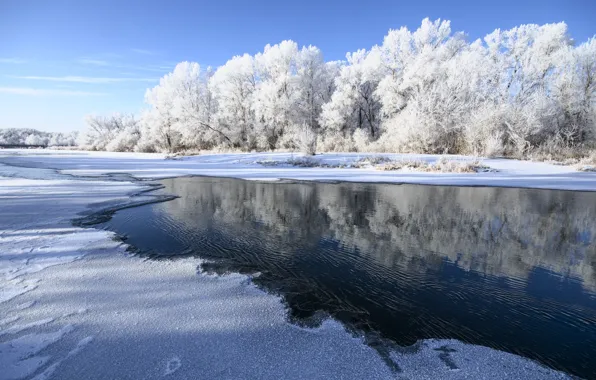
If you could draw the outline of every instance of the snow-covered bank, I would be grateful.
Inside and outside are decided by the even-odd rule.
[[[208,156],[178,160],[164,160],[154,155],[59,153],[21,151],[8,158],[0,150],[0,162],[35,168],[0,165],[0,369],[0,379],[46,378],[72,379],[203,378],[207,379],[268,378],[323,378],[388,379],[397,377],[458,379],[501,378],[545,379],[568,377],[517,356],[454,341],[427,341],[405,352],[391,352],[389,356],[399,373],[392,372],[378,353],[333,321],[327,321],[318,329],[299,328],[287,322],[285,309],[280,299],[256,289],[245,276],[214,277],[196,273],[199,260],[145,261],[128,255],[110,232],[73,227],[70,221],[82,213],[128,202],[130,195],[142,189],[141,184],[128,181],[112,181],[104,178],[86,179],[56,173],[43,167],[66,169],[72,174],[100,175],[108,172],[129,173],[142,177],[160,177],[184,174],[244,174],[251,178],[249,169],[258,167],[241,159],[257,161],[256,155],[224,156]],[[279,170],[260,178],[287,178]],[[140,195],[136,200],[149,200],[151,195]]]
[[[290,153],[262,153],[210,154],[172,159],[167,159],[161,154],[120,153],[40,150],[0,150],[0,163],[58,169],[63,173],[81,176],[99,176],[108,173],[127,173],[139,178],[160,178],[187,175],[221,176],[257,180],[293,179],[302,180],[408,183],[443,185],[519,187],[573,190],[596,191],[596,172],[578,172],[574,167],[534,162],[505,159],[483,159],[482,164],[496,171],[477,173],[445,173],[405,171],[382,171],[371,168],[356,169],[348,168],[305,168],[286,165],[274,166],[265,166],[258,163],[264,161],[274,161],[282,163],[298,155]],[[321,154],[313,158],[324,164],[332,166],[341,165],[348,165],[370,154],[348,153]],[[402,159],[422,161],[433,163],[441,158],[436,155],[414,155],[382,154],[391,159],[398,160]],[[449,156],[449,160],[462,161],[474,161],[473,157],[457,156]]]

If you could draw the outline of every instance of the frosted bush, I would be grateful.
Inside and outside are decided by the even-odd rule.
[[[319,135],[317,139],[317,146],[321,151],[326,152],[344,152],[355,151],[355,146],[354,142],[351,137],[344,137],[341,133],[337,132],[332,132],[326,135]]]
[[[133,128],[124,130],[120,132],[116,135],[112,141],[107,144],[105,149],[108,151],[116,151],[118,152],[133,151],[137,145],[140,137],[140,131],[135,127]]]
[[[365,152],[369,150],[370,146],[370,137],[369,133],[362,129],[357,129],[354,133],[352,137],[354,142],[354,145],[357,151],[361,152]]]
[[[317,141],[317,137],[315,132],[308,126],[304,126],[299,134],[299,147],[301,152],[307,155],[311,155],[311,156],[316,154]]]

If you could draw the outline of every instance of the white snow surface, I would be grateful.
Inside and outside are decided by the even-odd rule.
[[[362,338],[350,334],[337,322],[327,319],[320,328],[308,329],[289,324],[281,298],[259,291],[243,275],[211,276],[196,272],[200,260],[189,258],[171,261],[144,260],[126,253],[124,245],[114,240],[112,232],[72,226],[71,219],[111,206],[150,200],[152,195],[130,196],[144,189],[142,184],[121,178],[117,181],[100,177],[106,173],[130,173],[136,177],[155,178],[185,174],[223,175],[244,178],[348,179],[398,181],[400,175],[386,176],[375,171],[351,170],[343,177],[344,170],[264,168],[250,162],[284,155],[216,155],[167,160],[157,155],[35,151],[0,151],[0,163],[17,166],[0,165],[0,379],[142,379],[316,379],[492,379],[511,378],[530,379],[569,378],[565,374],[547,369],[527,359],[490,349],[450,340],[428,340],[409,350],[391,352],[390,359],[399,372],[392,371],[377,352],[364,344]],[[58,168],[70,174],[95,176],[100,178],[82,178],[56,172],[47,168]],[[591,177],[578,175],[578,185],[587,187]],[[544,176],[553,174],[544,168]]]
[[[430,184],[439,185],[517,187],[572,190],[596,191],[596,172],[579,172],[572,166],[565,166],[539,162],[524,161],[509,159],[480,159],[482,163],[497,172],[467,173],[447,173],[404,171],[383,171],[372,168],[365,169],[345,168],[305,168],[286,165],[274,166],[264,166],[256,163],[260,161],[271,161],[284,162],[291,158],[301,157],[301,154],[289,153],[242,153],[208,154],[167,159],[161,154],[35,150],[2,150],[0,154],[0,163],[16,164],[61,170],[62,173],[83,176],[100,176],[110,173],[130,174],[138,178],[161,178],[188,175],[197,175],[230,177],[254,180],[294,179],[299,180],[374,182]],[[338,153],[319,154],[311,158],[326,164],[349,164],[361,158],[369,156],[383,156],[393,159],[418,160],[430,163],[437,161],[442,156],[434,155],[400,154]],[[446,156],[449,160],[466,161],[473,161],[477,158],[466,156],[451,155]]]

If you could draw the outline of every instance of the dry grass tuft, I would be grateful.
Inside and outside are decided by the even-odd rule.
[[[393,160],[385,156],[366,156],[368,157],[363,157],[358,160],[353,164],[358,167],[371,166],[376,166],[382,164],[388,163],[393,161]]]
[[[406,169],[415,170],[419,170],[428,167],[428,163],[423,161],[415,160],[393,160],[393,161],[377,166],[377,170],[391,171],[402,170]]]
[[[321,162],[311,157],[302,157],[292,158],[285,161],[278,161],[268,160],[255,162],[264,166],[272,166],[289,165],[298,167],[309,168],[374,168],[378,170],[390,171],[404,170],[426,172],[457,173],[471,173],[496,171],[483,164],[478,160],[468,161],[450,160],[446,157],[442,157],[434,163],[430,163],[420,160],[408,160],[404,159],[398,160],[394,160],[384,156],[371,156],[369,157],[364,157],[352,163],[329,164]]]
[[[576,164],[575,168],[579,171],[588,172],[596,172],[596,152],[593,152],[592,154],[579,160]]]
[[[441,157],[436,163],[429,163],[417,160],[401,160],[393,161],[377,167],[380,170],[409,170],[425,172],[458,173],[471,173],[495,171],[494,169],[482,164],[479,160],[469,161],[462,161],[450,160],[445,157]]]

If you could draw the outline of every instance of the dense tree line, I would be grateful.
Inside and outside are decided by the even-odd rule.
[[[26,146],[77,146],[78,132],[66,133],[56,133],[44,132],[34,129],[24,128],[20,129],[16,128],[11,128],[7,129],[0,129],[0,146],[13,146],[17,145]]]
[[[483,155],[522,155],[537,149],[581,148],[590,147],[596,142],[596,38],[578,45],[569,37],[566,24],[524,25],[508,30],[496,30],[481,40],[468,42],[464,33],[452,33],[449,21],[424,19],[417,30],[411,31],[404,27],[389,31],[381,45],[347,54],[345,62],[324,62],[322,51],[313,46],[299,48],[294,41],[284,41],[276,45],[268,45],[259,54],[234,57],[217,69],[203,69],[198,63],[182,62],[145,95],[146,108],[138,118],[118,114],[107,117],[89,117],[89,129],[81,145],[94,149],[150,151],[173,151],[224,148],[247,150],[299,149],[307,153],[318,151],[362,151],[460,153]]]

